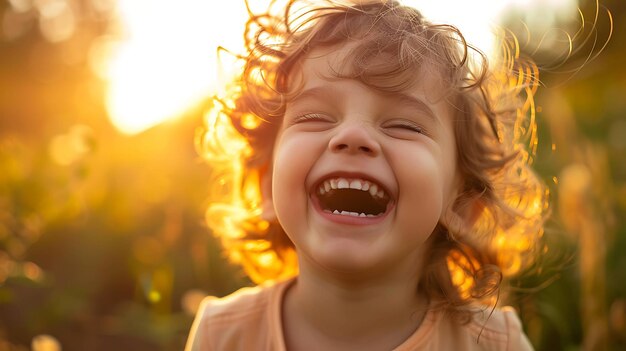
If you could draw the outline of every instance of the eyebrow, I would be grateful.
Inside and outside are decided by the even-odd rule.
[[[421,99],[418,98],[405,93],[393,93],[393,98],[399,102],[397,103],[405,104],[409,106],[413,109],[423,112],[427,117],[441,124],[441,121],[434,112],[428,104]]]
[[[423,113],[427,117],[438,123],[441,123],[441,121],[428,104],[421,99],[402,92],[396,92],[392,93],[384,93],[388,95],[393,104],[401,104],[409,106],[412,109]],[[338,95],[335,93],[332,87],[317,86],[311,88],[305,89],[287,101],[290,103],[294,103],[300,100],[305,100],[311,98],[336,99]]]
[[[333,94],[332,90],[334,89],[327,87],[320,86],[314,87],[308,89],[304,89],[304,90],[298,93],[293,97],[288,99],[287,103],[292,103],[310,98],[331,98],[336,97],[336,94]]]

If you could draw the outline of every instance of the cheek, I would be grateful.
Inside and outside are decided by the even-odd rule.
[[[298,143],[292,143],[289,139],[279,141],[275,149],[273,164],[272,189],[272,194],[275,210],[279,221],[286,231],[299,221],[304,222],[303,216],[307,203],[307,194],[305,186],[305,180],[312,163],[311,157],[302,147],[298,148]]]
[[[417,230],[420,234],[429,235],[435,227],[442,216],[447,195],[449,191],[447,168],[431,152],[417,151],[402,160],[396,160],[399,166],[396,172],[400,187],[398,209],[399,215],[407,219],[403,223],[412,231]]]

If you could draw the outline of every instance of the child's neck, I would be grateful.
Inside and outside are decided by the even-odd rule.
[[[419,276],[413,274],[414,279],[407,280],[404,274],[396,275],[392,274],[367,281],[345,281],[331,275],[312,274],[305,267],[301,267],[300,276],[287,293],[284,302],[283,323],[287,350],[305,350],[309,348],[317,350],[343,350],[347,349],[373,350],[393,349],[414,333],[421,323],[425,315],[428,302],[417,290]]]

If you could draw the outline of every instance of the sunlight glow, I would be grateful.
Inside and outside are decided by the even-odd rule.
[[[245,10],[243,1],[220,2],[219,10],[213,2],[194,0],[137,0],[129,1],[118,0],[118,9],[125,40],[117,46],[105,70],[105,77],[108,81],[107,108],[113,123],[120,131],[130,134],[137,133],[166,120],[180,115],[214,91],[218,81],[217,48],[220,44],[238,51],[243,45],[242,32]]]
[[[222,66],[218,66],[217,47],[222,46],[234,52],[241,52],[243,45],[243,28],[247,15],[243,0],[220,2],[219,8],[212,2],[200,0],[116,0],[123,40],[106,48],[114,48],[103,57],[94,57],[95,61],[105,61],[95,69],[108,81],[107,107],[112,123],[121,131],[128,134],[137,133],[169,119],[179,116],[223,85],[220,81],[234,72],[232,63],[222,54]],[[414,0],[404,0],[405,4],[415,6],[433,21],[456,25],[466,36],[468,41],[488,54],[492,51],[494,43],[493,30],[504,12],[513,9],[523,9],[527,14],[541,12],[542,24],[549,25],[561,14],[575,12],[577,0],[481,0],[477,1],[453,0],[442,1]]]
[[[452,24],[459,28],[469,43],[479,48],[488,55],[494,50],[495,38],[494,33],[504,14],[510,11],[522,11],[528,15],[522,19],[527,22],[540,17],[542,23],[535,23],[545,28],[549,27],[558,17],[568,16],[576,13],[577,0],[480,0],[476,1],[450,0],[435,1],[427,0],[403,0],[404,4],[412,6],[420,10],[424,16],[433,22],[438,23]]]

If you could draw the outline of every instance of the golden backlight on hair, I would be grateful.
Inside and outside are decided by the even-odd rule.
[[[450,271],[450,275],[452,282],[457,288],[462,298],[466,299],[471,297],[471,291],[476,282],[471,275],[467,274],[471,262],[464,256],[454,252],[446,260],[448,270]]]
[[[236,88],[230,91],[230,98],[214,99],[205,117],[205,129],[198,132],[196,143],[200,149],[199,151],[212,166],[212,177],[208,181],[212,185],[211,198],[212,202],[206,212],[206,222],[220,240],[231,261],[242,265],[252,280],[257,282],[288,277],[297,274],[297,259],[293,250],[284,251],[279,259],[269,240],[262,238],[255,240],[245,239],[249,233],[267,233],[270,224],[261,217],[261,195],[259,185],[259,173],[245,168],[246,160],[254,156],[254,151],[246,140],[234,127],[225,112],[235,108],[232,98],[239,94]],[[241,119],[241,124],[248,129],[258,128],[262,120],[251,114],[244,114]]]
[[[456,291],[458,303],[475,299],[492,302],[503,275],[512,276],[530,267],[540,244],[547,207],[547,193],[543,184],[529,167],[537,144],[537,137],[533,97],[538,83],[538,72],[536,66],[520,58],[519,44],[516,38],[502,31],[499,55],[492,63],[492,77],[484,81],[477,74],[484,93],[494,104],[493,111],[510,109],[512,96],[519,100],[509,119],[502,113],[502,120],[484,116],[479,118],[488,119],[504,153],[515,155],[502,169],[490,175],[494,202],[479,217],[474,227],[476,242],[464,244],[450,251],[442,262]],[[199,151],[213,167],[212,179],[207,180],[214,186],[210,195],[211,202],[206,214],[207,223],[222,243],[229,258],[242,266],[250,278],[257,283],[293,276],[298,272],[297,259],[292,244],[281,239],[282,229],[263,219],[259,176],[262,170],[255,160],[267,159],[268,146],[273,136],[257,129],[271,127],[271,115],[280,113],[280,105],[264,105],[259,108],[270,111],[268,116],[258,117],[251,113],[250,100],[240,98],[254,91],[258,98],[274,101],[276,94],[272,85],[277,57],[263,52],[271,47],[256,49],[251,41],[245,45],[250,50],[262,50],[255,53],[256,65],[250,65],[244,77],[234,81],[225,92],[212,100],[205,119],[205,129],[198,134]],[[495,254],[493,263],[483,255],[480,250],[489,250]],[[480,73],[480,66],[467,65]],[[257,40],[252,34],[247,40]],[[275,29],[268,28],[273,36]]]

